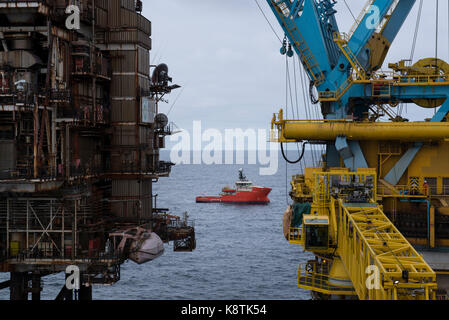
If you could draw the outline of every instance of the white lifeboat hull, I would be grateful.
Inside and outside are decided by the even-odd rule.
[[[129,258],[133,261],[138,264],[142,264],[153,260],[161,256],[164,252],[164,246],[163,242],[157,234],[152,232],[147,235],[150,235],[142,239],[133,241],[131,245]]]

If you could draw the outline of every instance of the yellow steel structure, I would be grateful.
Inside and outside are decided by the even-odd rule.
[[[356,295],[359,299],[380,300],[426,300],[435,299],[437,287],[436,274],[420,255],[397,229],[384,213],[381,206],[377,204],[376,184],[377,178],[374,169],[360,169],[354,174],[345,169],[334,169],[329,172],[321,172],[318,168],[313,173],[313,183],[309,186],[313,191],[312,214],[304,216],[302,228],[290,228],[289,242],[295,244],[300,244],[307,250],[323,256],[329,256],[333,262],[311,263],[300,267],[298,273],[298,287],[329,295]],[[351,193],[355,192],[354,185],[363,186],[368,193],[365,202],[351,202]],[[307,229],[311,226],[318,228],[327,227],[328,237],[316,231],[313,239],[314,229]],[[321,247],[307,245],[315,240]],[[316,241],[316,235],[321,236],[321,240]],[[331,271],[342,267],[337,273]]]
[[[300,264],[298,270],[298,287],[303,289],[310,290],[313,292],[318,292],[325,295],[334,295],[355,296],[356,294],[354,287],[350,283],[348,284],[343,282],[337,278],[334,278],[335,275],[330,274],[329,264],[319,265],[313,262],[315,261],[311,261],[306,264]]]
[[[363,205],[348,206],[339,198],[337,208],[337,219],[342,222],[339,226],[338,231],[345,240],[340,242],[342,247],[339,251],[353,283],[359,299],[384,300],[413,299],[426,300],[435,299],[437,287],[436,274],[412,246],[385,215],[379,206],[372,207]],[[381,283],[377,289],[374,284],[367,283],[367,272],[371,266],[378,267]],[[376,274],[372,280],[376,281]]]
[[[303,1],[269,0],[270,5],[291,44],[296,50],[311,81],[310,92],[312,102],[320,105],[323,118],[302,120],[285,119],[283,109],[272,117],[271,142],[321,145],[327,149],[310,168],[305,165],[303,174],[293,176],[290,195],[294,204],[284,213],[284,234],[292,244],[300,245],[315,255],[315,259],[300,266],[298,273],[298,286],[312,291],[315,298],[344,295],[361,299],[399,300],[406,299],[429,300],[444,296],[449,287],[443,280],[438,294],[436,272],[441,275],[449,269],[449,263],[432,262],[442,267],[434,271],[412,245],[419,245],[429,250],[449,247],[449,147],[449,93],[449,64],[435,57],[416,61],[403,60],[389,65],[390,71],[381,70],[390,47],[411,9],[415,1],[383,0],[368,0],[348,34],[340,33],[335,17],[334,1]],[[412,103],[425,108],[438,108],[431,119],[424,119],[420,122],[409,122],[403,116],[402,104]],[[376,8],[381,11],[380,19],[373,27],[367,26]],[[318,92],[318,100],[313,97],[313,85]],[[290,163],[299,163],[288,160],[281,145],[284,158]]]
[[[405,59],[396,64],[388,64],[393,71],[372,71],[368,77],[366,71],[351,51],[347,45],[350,36],[343,33],[334,33],[334,41],[338,46],[351,65],[353,71],[347,79],[336,91],[319,91],[319,100],[322,102],[333,102],[337,101],[350,89],[353,84],[367,84],[372,86],[373,90],[373,96],[382,97],[388,97],[393,86],[416,86],[445,85],[449,85],[449,64],[440,59],[432,58],[423,59],[417,62],[413,66],[405,67]],[[414,99],[413,102],[425,108],[434,108],[443,104],[446,99]],[[373,50],[379,51],[381,56],[378,60],[383,61],[386,53],[385,48],[379,48],[379,45],[374,45]],[[375,88],[382,88],[378,94],[375,93]],[[386,40],[379,39],[383,42]]]
[[[449,75],[449,64],[444,61],[440,59],[430,58],[425,58],[427,59],[422,59],[417,62],[411,67],[405,67],[405,61],[401,61],[397,64],[390,64],[389,67],[396,71],[398,71],[403,75],[407,75],[411,76],[415,75],[419,77],[423,75],[431,76],[440,75]],[[442,105],[445,101],[445,99],[436,99],[432,100],[428,99],[414,99],[413,102],[422,107],[427,108],[435,108]],[[435,79],[439,81],[446,80],[447,82],[447,77],[443,78],[435,77]]]
[[[415,141],[439,141],[449,139],[449,127],[447,123],[439,122],[415,122],[411,123],[407,122],[355,122],[343,120],[329,120],[325,121],[321,120],[309,120],[305,121],[297,120],[286,120],[282,119],[283,111],[279,112],[279,118],[272,122],[272,127],[277,129],[280,132],[279,137],[281,142],[312,140],[334,140],[340,136],[345,136],[352,140],[373,140],[377,141],[382,140]]]

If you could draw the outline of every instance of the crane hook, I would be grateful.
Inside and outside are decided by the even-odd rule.
[[[287,41],[285,36],[283,42],[281,49],[280,48],[281,55],[285,55],[287,52]]]
[[[291,58],[292,56],[293,58],[294,53],[292,49],[292,47],[291,42],[288,47],[287,56]]]

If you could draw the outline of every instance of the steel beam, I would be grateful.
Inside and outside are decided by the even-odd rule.
[[[0,284],[0,290],[7,288],[9,288],[11,284],[11,280],[6,280],[8,281],[5,281],[1,283]]]
[[[400,0],[398,4],[384,28],[381,34],[391,43],[393,42],[411,11],[416,1],[417,0]]]
[[[415,143],[413,147],[409,149],[395,165],[385,177],[384,179],[388,182],[393,185],[397,185],[407,169],[423,146],[425,144],[421,142],[419,143]],[[447,100],[440,108],[433,118],[432,118],[431,122],[439,122],[443,121],[446,116],[449,112],[449,100]]]

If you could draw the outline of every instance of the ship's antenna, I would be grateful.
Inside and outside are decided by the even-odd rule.
[[[243,169],[241,169],[243,168],[239,169],[239,180],[244,181],[248,180],[247,179],[245,175],[243,173]]]

